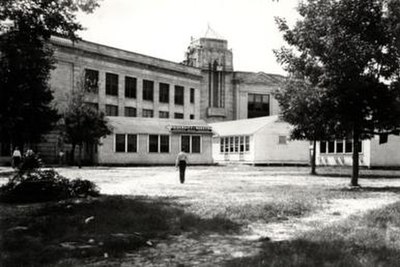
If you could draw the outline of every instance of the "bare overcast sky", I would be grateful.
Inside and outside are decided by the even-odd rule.
[[[80,33],[81,37],[86,40],[176,62],[181,62],[192,37],[197,38],[204,36],[208,25],[228,41],[228,46],[233,50],[234,62],[234,69],[238,71],[263,71],[269,73],[285,74],[276,60],[272,50],[278,48],[284,44],[273,18],[277,16],[285,18],[292,24],[298,16],[295,7],[297,6],[298,0],[161,0],[102,0],[98,9],[92,14],[80,14],[78,18],[87,30]]]

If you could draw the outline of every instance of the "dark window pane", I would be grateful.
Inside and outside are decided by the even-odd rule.
[[[130,98],[136,98],[136,97],[137,79],[135,78],[126,76],[125,79],[125,97]]]
[[[112,105],[106,105],[106,116],[118,116],[118,106]]]
[[[125,107],[125,116],[128,117],[135,117],[137,116],[137,112],[136,108],[132,107]]]
[[[127,139],[128,139],[127,142],[127,151],[130,152],[137,152],[137,135],[128,134]]]
[[[252,118],[264,116],[269,116],[270,114],[270,110],[269,112],[270,106],[270,100],[269,95],[265,94],[248,94],[248,118]]]
[[[143,109],[142,113],[142,117],[148,117],[152,118],[154,115],[153,110],[145,109]]]
[[[154,86],[154,82],[149,80],[143,80],[143,100],[153,101]]]
[[[220,152],[223,153],[224,151],[224,150],[225,142],[224,144],[225,139],[224,138],[220,138]]]
[[[190,114],[190,119],[193,120],[195,119],[195,115],[194,114]]]
[[[320,153],[326,153],[326,146],[327,142],[323,141],[321,141],[320,144]]]
[[[345,152],[348,153],[352,153],[352,144],[353,144],[351,140],[346,140],[345,147]]]
[[[169,112],[163,111],[159,111],[159,118],[169,118]]]
[[[118,152],[125,152],[125,135],[123,134],[116,134],[115,137],[115,151]]]
[[[251,137],[247,136],[245,138],[245,151],[250,151],[250,138]]]
[[[158,152],[158,135],[149,135],[149,152]]]
[[[175,86],[175,104],[178,105],[183,105],[184,103],[184,87],[180,86]]]
[[[196,89],[192,88],[190,90],[190,103],[195,103],[195,90]]]
[[[118,94],[118,74],[106,73],[106,95],[110,95],[117,96]]]
[[[98,93],[98,88],[99,72],[95,70],[87,69],[85,69],[85,79],[84,83],[85,91],[87,92],[94,93]]]
[[[328,153],[334,153],[335,151],[334,152],[335,146],[335,142],[333,141],[329,141],[328,144]]]
[[[160,135],[160,152],[163,153],[169,153],[169,136],[167,135]]]
[[[184,118],[184,114],[182,113],[174,113],[174,118],[177,119],[183,119]]]
[[[200,137],[201,136],[192,136],[192,153],[200,153],[201,146]]]
[[[164,83],[160,83],[159,92],[159,102],[162,103],[169,103],[169,84]]]
[[[359,141],[358,146],[358,152],[361,153],[362,151],[362,143],[363,142]]]
[[[343,153],[343,145],[344,145],[343,141],[339,140],[340,141],[336,141],[336,153]]]
[[[184,152],[189,153],[190,151],[190,136],[182,136],[181,139],[181,147]]]

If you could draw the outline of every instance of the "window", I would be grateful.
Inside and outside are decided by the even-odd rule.
[[[335,153],[335,142],[333,141],[329,141],[328,144],[328,153]]]
[[[336,143],[336,153],[343,153],[343,140],[337,140]]]
[[[98,103],[86,102],[85,105],[91,109],[96,110],[94,111],[98,111],[99,108]]]
[[[320,144],[320,153],[326,153],[326,148],[327,142],[323,141],[321,141]]]
[[[181,148],[187,153],[201,153],[201,138],[200,136],[196,136],[184,135],[181,138]]]
[[[269,116],[270,114],[270,110],[269,112],[270,106],[270,99],[269,95],[265,94],[248,94],[248,118],[252,118],[264,116]]]
[[[245,138],[245,150],[246,152],[250,151],[250,138],[251,137],[247,136]]]
[[[175,104],[178,105],[183,105],[184,103],[184,87],[180,86],[175,86]]]
[[[279,136],[278,144],[287,144],[287,136]]]
[[[98,93],[98,89],[99,73],[98,71],[90,69],[85,69],[85,76],[84,87],[86,92],[94,93]]]
[[[115,152],[125,152],[125,134],[116,134],[115,137]]]
[[[135,78],[126,76],[125,79],[125,97],[128,98],[136,98],[136,97],[137,79]]]
[[[154,82],[149,80],[143,80],[143,100],[153,101],[154,86]]]
[[[228,153],[229,151],[229,137],[225,137],[225,153]]]
[[[240,142],[239,148],[239,152],[242,152],[240,153],[244,152],[244,138],[245,137],[241,136],[240,137],[239,144]]]
[[[234,152],[234,137],[229,137],[229,143],[230,147],[229,145],[229,150],[230,152]]]
[[[190,103],[195,103],[195,90],[196,89],[192,88],[190,90]]]
[[[169,112],[165,111],[159,111],[159,118],[169,118]]]
[[[143,109],[142,113],[142,117],[147,117],[151,118],[154,117],[154,113],[153,110],[147,109]]]
[[[134,153],[138,152],[137,151],[137,135],[132,134],[128,134],[127,137],[127,152]]]
[[[181,150],[182,150],[187,153],[190,153],[190,136],[186,136],[186,135],[181,137]]]
[[[169,136],[167,135],[149,135],[149,152],[154,153],[159,153],[157,152],[164,153],[169,153]]]
[[[167,135],[160,135],[160,152],[163,153],[169,153],[169,136]]]
[[[195,119],[195,115],[194,114],[190,114],[190,120],[194,120]]]
[[[106,95],[109,95],[118,96],[118,74],[106,73]]]
[[[223,153],[224,152],[225,142],[225,138],[220,138],[220,153]]]
[[[182,113],[174,113],[174,118],[177,119],[183,119],[184,118],[184,114]]]
[[[136,117],[137,115],[137,109],[133,107],[125,107],[124,112],[125,117]]]
[[[353,144],[351,140],[346,140],[345,143],[345,153],[352,153],[352,146]]]
[[[114,105],[106,105],[106,116],[118,116],[118,106]]]
[[[169,103],[169,84],[164,83],[160,83],[159,86],[159,102],[162,103]]]

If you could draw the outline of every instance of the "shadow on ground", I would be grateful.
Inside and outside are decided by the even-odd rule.
[[[368,248],[342,241],[320,242],[314,242],[302,239],[296,239],[298,240],[274,242],[266,242],[263,244],[262,251],[258,256],[239,258],[225,262],[225,266],[233,267],[256,266],[334,266],[350,266],[355,267],[360,266],[397,266],[400,261],[400,256],[399,251],[385,247],[380,247]]]
[[[349,187],[337,189],[331,189],[328,191],[335,192],[345,192],[364,193],[370,192],[375,193],[373,192],[382,193],[400,193],[400,187],[387,186],[385,187],[374,187],[368,186],[364,187],[362,186],[360,187],[354,187],[356,188]]]
[[[144,246],[154,246],[154,240],[164,239],[171,235],[178,235],[188,231],[200,235],[207,232],[224,233],[239,231],[241,226],[223,217],[203,219],[193,214],[186,212],[170,198],[159,198],[116,196],[104,196],[96,199],[73,200],[40,204],[18,205],[0,204],[0,266],[39,266],[48,265],[55,266],[60,260],[74,258],[78,260],[107,256],[112,257],[118,257],[123,256],[125,252],[134,250]]]

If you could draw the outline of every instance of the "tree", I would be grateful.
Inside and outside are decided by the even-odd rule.
[[[85,81],[77,83],[77,90],[73,91],[69,97],[68,106],[64,114],[65,130],[65,135],[68,143],[72,144],[71,155],[75,155],[75,148],[77,145],[79,150],[78,157],[78,165],[80,169],[81,167],[82,149],[84,144],[91,145],[100,145],[100,139],[111,133],[111,130],[105,118],[104,113],[98,111],[92,107],[85,103],[85,95],[86,91],[85,86]]]
[[[278,25],[286,42],[293,48],[283,48],[278,52],[284,60],[283,64],[290,65],[289,70],[294,73],[298,72],[309,78],[312,84],[327,90],[326,99],[328,99],[333,111],[332,123],[339,126],[333,133],[335,137],[348,136],[353,138],[353,169],[351,182],[354,186],[358,185],[359,169],[359,141],[370,138],[376,134],[389,134],[397,132],[400,124],[400,2],[396,0],[306,0],[299,5],[298,10],[302,17],[291,30],[283,19],[278,19]]]
[[[57,111],[51,104],[53,97],[48,83],[50,76],[50,72],[54,67],[53,52],[49,43],[51,35],[61,35],[76,40],[76,31],[83,28],[76,20],[76,12],[80,10],[90,12],[97,7],[97,0],[61,0],[57,1],[51,0],[1,0],[0,5],[0,128],[0,141],[22,146],[27,143],[38,142],[43,134],[51,130],[55,123],[59,118]]]
[[[312,141],[313,147],[311,161],[311,174],[316,176],[316,142],[320,140],[325,140],[330,138],[335,125],[329,124],[333,121],[330,118],[331,114],[329,102],[329,99],[326,99],[326,89],[315,87],[306,81],[292,78],[289,78],[283,85],[281,89],[276,92],[275,96],[281,108],[283,120],[293,125],[293,129],[291,131],[291,138],[297,140],[308,140]]]

